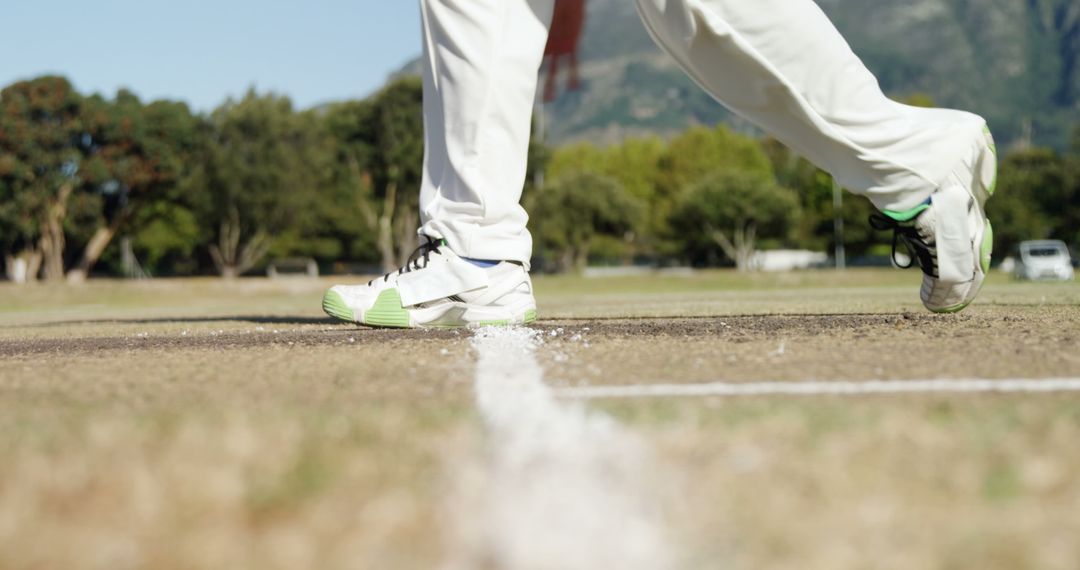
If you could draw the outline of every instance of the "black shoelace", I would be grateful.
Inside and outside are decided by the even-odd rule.
[[[893,230],[893,235],[891,255],[893,263],[904,269],[912,267],[917,261],[924,274],[938,278],[936,248],[925,241],[913,224],[899,222],[883,214],[876,213],[869,216],[869,223],[874,229],[882,231]],[[901,264],[897,259],[897,247],[900,242],[904,244],[911,260],[906,264]]]
[[[396,271],[397,276],[408,272],[424,268],[429,264],[431,253],[439,253],[439,248],[443,245],[443,241],[424,236],[427,241],[416,248],[409,257],[404,265]],[[391,271],[383,276],[384,282],[389,280],[389,277],[396,273]],[[373,284],[374,279],[368,282],[369,287]]]

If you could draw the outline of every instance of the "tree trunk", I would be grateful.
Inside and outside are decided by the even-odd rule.
[[[392,223],[396,207],[397,183],[392,181],[388,183],[383,209],[378,220],[377,246],[380,252],[381,262],[384,272],[392,271],[401,265],[398,261],[394,249],[393,225]]]
[[[576,254],[574,249],[569,247],[560,252],[557,264],[557,269],[559,273],[566,273],[570,272],[574,269],[575,265]]]
[[[400,213],[395,223],[395,240],[397,244],[397,260],[399,263],[395,266],[400,266],[406,263],[418,244],[417,230],[418,224],[418,217],[417,208],[409,208]]]
[[[18,258],[5,251],[4,259],[5,265],[5,277],[10,281],[21,284],[26,282],[26,268],[24,260]]]
[[[272,240],[270,236],[263,231],[259,231],[248,240],[244,245],[241,250],[239,259],[236,265],[236,269],[239,275],[248,271],[261,261],[267,254],[272,244]]]
[[[721,248],[727,256],[735,262],[738,271],[745,272],[756,270],[753,261],[756,239],[756,226],[753,222],[742,225],[737,223],[732,232],[733,239],[729,239],[723,232],[711,229],[710,234],[712,238]]]
[[[234,279],[252,268],[268,253],[272,240],[268,234],[260,230],[241,246],[241,228],[238,211],[234,208],[230,213],[229,218],[221,222],[219,240],[219,244],[210,244],[209,251],[216,268],[221,276],[226,279]]]
[[[68,183],[61,186],[54,201],[48,204],[42,222],[42,234],[39,240],[39,248],[43,257],[43,278],[52,281],[62,279],[64,275],[64,260],[65,238],[63,228],[63,222],[66,217],[67,202],[74,189],[72,184]]]
[[[121,262],[123,274],[127,279],[148,279],[151,275],[141,267],[135,255],[132,245],[132,241],[130,237],[125,236],[120,242],[121,254]]]
[[[24,284],[36,280],[39,271],[41,266],[42,258],[41,252],[35,248],[26,248],[14,255],[5,254],[5,273],[8,279],[17,284]]]
[[[104,251],[115,235],[127,217],[126,213],[118,215],[108,225],[99,227],[86,246],[80,259],[76,266],[67,272],[67,279],[69,283],[81,283],[87,278],[92,268],[100,258]]]
[[[236,277],[235,269],[240,239],[240,232],[238,214],[234,208],[230,213],[229,218],[222,220],[219,227],[219,238],[217,244],[210,244],[209,249],[213,263],[218,272],[223,278],[230,279]]]
[[[590,246],[588,242],[585,242],[578,248],[576,250],[573,257],[573,268],[575,272],[580,273],[587,267],[588,261],[588,255],[590,251]]]

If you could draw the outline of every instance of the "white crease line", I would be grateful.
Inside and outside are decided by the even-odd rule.
[[[931,380],[849,381],[764,382],[748,383],[719,382],[703,384],[661,384],[614,386],[588,386],[554,389],[556,397],[571,399],[682,397],[720,396],[725,397],[771,395],[794,396],[815,396],[824,395],[847,396],[892,394],[967,393],[1043,393],[1080,392],[1080,378],[1051,378],[1047,379],[941,379]]]
[[[509,570],[556,568],[563,570],[649,570],[674,567],[661,515],[655,501],[648,448],[608,416],[588,410],[579,403],[558,401],[543,380],[543,370],[534,353],[543,340],[538,332],[524,328],[491,327],[478,330],[471,341],[478,355],[475,389],[476,402],[490,437],[486,471],[476,487],[481,496],[467,509],[458,509],[459,519],[453,524],[466,532],[465,552],[458,554],[446,568],[494,567]]]

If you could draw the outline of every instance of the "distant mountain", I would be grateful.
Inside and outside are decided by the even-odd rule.
[[[896,99],[918,94],[929,96],[937,105],[968,109],[988,118],[1000,142],[1007,145],[1020,141],[1063,148],[1068,144],[1071,129],[1080,125],[1080,0],[817,0],[871,70],[877,74],[884,90]],[[730,114],[699,89],[654,44],[638,19],[633,3],[627,0],[588,0],[588,19],[582,45],[582,89],[564,94],[545,108],[548,141],[559,143],[578,140],[609,142],[647,133],[666,135],[693,125],[725,122],[742,131],[753,128]],[[401,71],[415,74],[420,62],[414,62]]]

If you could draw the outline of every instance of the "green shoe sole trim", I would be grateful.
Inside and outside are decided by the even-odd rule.
[[[906,211],[899,211],[883,210],[882,213],[892,219],[899,222],[907,222],[912,220],[931,206],[925,203]]]
[[[482,321],[478,322],[475,326],[481,326],[479,327],[488,326],[509,326],[512,321],[504,319],[505,320],[498,320]]]
[[[970,305],[970,301],[961,304],[946,308],[940,309],[932,310],[932,312],[940,314],[953,314],[958,313],[966,308]]]
[[[324,312],[330,316],[343,321],[353,323],[355,319],[353,312],[346,304],[341,296],[333,290],[325,292],[322,303]]]
[[[426,328],[446,328],[444,329],[493,326],[500,327],[511,326],[519,322],[515,319],[496,319],[462,324],[432,324],[422,325]],[[536,321],[537,313],[535,309],[531,309],[526,311],[520,324],[529,324]]]
[[[396,289],[387,289],[380,293],[371,309],[364,313],[363,324],[377,327],[400,328],[410,328],[410,317],[408,311],[402,307],[400,295]]]

